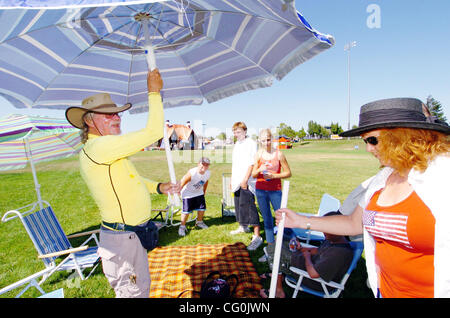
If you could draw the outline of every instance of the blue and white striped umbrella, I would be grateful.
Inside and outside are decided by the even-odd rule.
[[[212,102],[251,89],[270,86],[275,78],[279,80],[295,67],[335,44],[332,36],[322,34],[313,29],[295,9],[293,0],[187,0],[165,1],[118,1],[80,0],[76,1],[0,0],[0,94],[18,108],[28,107],[64,109],[70,106],[78,106],[85,97],[100,92],[109,92],[117,104],[133,103],[131,111],[137,113],[147,110],[146,74],[149,68],[146,57],[146,45],[151,44],[158,67],[164,81],[163,98],[165,107],[200,104],[205,100]],[[70,2],[79,5],[65,7]]]

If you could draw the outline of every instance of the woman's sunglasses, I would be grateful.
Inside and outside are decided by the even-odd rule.
[[[363,139],[366,144],[368,143],[375,146],[378,144],[378,138],[374,136],[369,136],[371,137],[368,137],[364,139]]]

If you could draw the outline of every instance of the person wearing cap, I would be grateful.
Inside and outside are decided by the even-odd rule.
[[[280,222],[285,212],[285,226],[304,228],[341,235],[355,235],[363,233],[369,283],[375,297],[404,298],[450,297],[450,218],[449,203],[450,157],[449,126],[424,115],[421,101],[413,98],[394,98],[380,100],[363,105],[360,110],[359,127],[342,133],[342,137],[361,136],[366,144],[366,150],[374,155],[380,162],[382,169],[372,179],[354,212],[350,215],[334,216],[324,219],[301,216],[287,209],[277,210],[276,221]]]
[[[100,239],[98,252],[102,260],[103,271],[118,298],[131,297],[149,297],[150,279],[147,251],[142,245],[137,235],[129,229],[145,224],[150,218],[151,208],[150,193],[179,193],[179,185],[170,183],[157,183],[140,176],[136,169],[128,157],[163,137],[163,110],[160,92],[164,84],[157,69],[147,74],[149,108],[148,119],[144,129],[121,135],[121,125],[120,113],[129,109],[131,104],[118,107],[107,93],[96,94],[83,100],[81,107],[71,107],[66,110],[66,118],[74,126],[81,129],[84,146],[79,155],[81,175],[88,187],[100,211],[101,219]]]
[[[210,172],[209,168],[210,164],[210,160],[206,157],[202,157],[199,161],[197,166],[189,170],[183,177],[180,182],[182,202],[183,200],[183,206],[181,214],[181,223],[179,227],[178,233],[181,237],[186,235],[186,223],[189,216],[193,211],[197,211],[197,215],[196,226],[202,229],[209,228],[204,222],[203,219],[206,209],[205,195],[210,176]]]

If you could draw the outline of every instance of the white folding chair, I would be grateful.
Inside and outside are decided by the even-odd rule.
[[[339,282],[332,282],[334,281],[327,282],[320,278],[311,278],[308,273],[309,272],[291,266],[289,269],[293,272],[299,275],[298,281],[292,280],[292,277],[286,276],[285,280],[286,284],[294,289],[293,298],[297,298],[298,291],[302,291],[311,294],[324,298],[337,298],[345,288],[345,285],[353,270],[355,269],[363,251],[364,246],[361,241],[355,242],[349,242],[354,252],[352,261],[349,267],[346,272],[342,278]],[[322,291],[318,291],[314,289],[302,285],[303,278],[307,278],[319,282],[322,288]]]
[[[229,173],[223,173],[222,176],[222,202],[221,200],[222,206],[222,219],[227,216],[233,217],[236,215],[235,212],[234,201],[233,194],[231,190],[231,174]]]

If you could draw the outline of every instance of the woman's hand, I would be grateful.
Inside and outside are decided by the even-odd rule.
[[[276,211],[275,216],[277,226],[282,219],[282,215],[284,212],[285,216],[285,221],[284,225],[285,227],[294,228],[302,228],[301,224],[303,223],[301,222],[303,217],[306,219],[306,217],[302,216],[291,210],[286,208],[284,208]]]
[[[261,173],[265,170],[267,170],[267,168],[265,164],[262,164],[257,170],[258,173]]]

